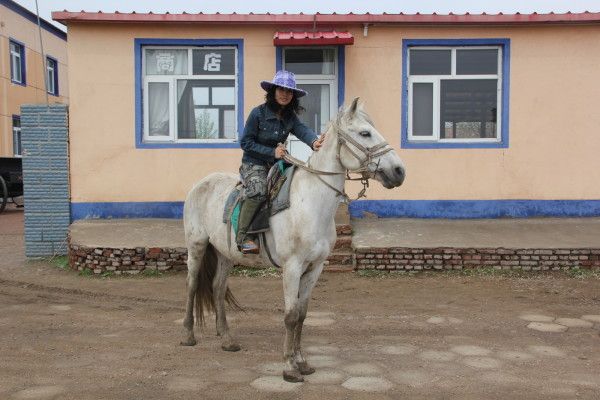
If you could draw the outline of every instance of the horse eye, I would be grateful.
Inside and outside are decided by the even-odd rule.
[[[368,131],[361,131],[359,134],[364,137],[370,137],[371,135],[372,134]]]

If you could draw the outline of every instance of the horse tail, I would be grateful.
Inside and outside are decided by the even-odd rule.
[[[195,302],[196,324],[204,326],[204,311],[209,312],[214,312],[215,310],[213,282],[215,278],[219,264],[217,252],[213,245],[209,243],[204,253],[199,271],[198,282],[195,297]],[[243,309],[227,286],[225,300],[233,309],[243,311]]]

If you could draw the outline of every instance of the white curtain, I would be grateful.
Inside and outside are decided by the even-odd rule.
[[[334,74],[334,66],[335,56],[334,49],[324,49],[323,52],[323,56],[322,73],[327,75],[331,75]]]
[[[169,136],[169,83],[165,82],[150,82],[148,85],[148,96],[149,128],[149,136]]]

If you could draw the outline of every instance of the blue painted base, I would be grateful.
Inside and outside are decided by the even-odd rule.
[[[71,203],[71,220],[90,219],[125,218],[169,218],[178,219],[182,218],[183,212],[183,202],[116,202],[112,203],[105,202],[101,203]]]
[[[519,218],[542,217],[595,217],[600,216],[600,200],[362,200],[351,203],[349,208],[351,216],[357,218],[362,218],[364,210],[382,217],[469,219],[478,218],[501,218],[506,217]]]
[[[569,217],[600,217],[600,200],[363,200],[351,202],[349,209],[351,216],[357,218],[362,218],[365,211],[375,214],[379,217],[398,218],[438,218],[459,219],[492,218]],[[183,202],[119,202],[115,203],[71,203],[71,220],[88,219],[127,218],[182,218],[183,212]]]

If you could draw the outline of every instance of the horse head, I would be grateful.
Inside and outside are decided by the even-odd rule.
[[[355,98],[350,106],[340,111],[335,122],[338,139],[338,159],[341,165],[348,171],[352,173],[360,173],[364,179],[372,178],[380,182],[384,187],[389,189],[401,185],[405,178],[405,167],[397,152],[392,148],[377,130],[369,116],[364,110],[359,98]]]

